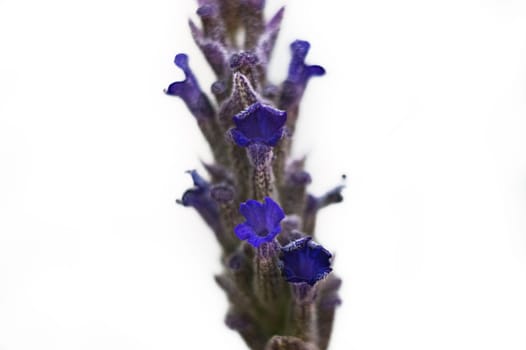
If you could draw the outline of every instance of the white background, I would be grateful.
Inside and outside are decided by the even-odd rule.
[[[342,172],[349,176],[345,203],[322,212],[318,228],[319,241],[336,253],[335,271],[344,278],[343,304],[338,313],[332,349],[374,350],[397,349],[411,350],[526,349],[526,3],[522,0],[369,0],[337,1],[269,0],[268,14],[287,2],[286,16],[271,68],[271,78],[277,83],[283,79],[289,58],[288,44],[296,38],[307,39],[313,46],[307,62],[324,65],[329,74],[311,82],[306,95],[297,136],[297,155],[308,154],[314,181],[311,189],[317,194],[337,183]],[[194,121],[180,100],[164,96],[161,89],[183,76],[172,63],[175,53],[187,52],[205,90],[213,81],[211,72],[191,40],[186,21],[195,14],[192,0],[125,1],[115,0],[0,0],[0,350],[245,349],[238,335],[222,325],[227,303],[211,277],[219,271],[219,251],[211,234],[193,211],[173,203],[191,183],[184,170],[199,167],[198,158],[210,159]]]

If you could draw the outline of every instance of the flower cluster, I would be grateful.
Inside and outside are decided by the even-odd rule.
[[[310,78],[325,75],[324,67],[305,63],[310,46],[309,42],[297,40],[290,45],[292,54],[287,76],[278,86],[267,80],[267,70],[284,12],[283,7],[268,22],[263,16],[265,0],[198,0],[197,14],[201,22],[200,27],[190,20],[190,30],[196,43],[215,73],[216,79],[211,86],[212,101],[202,89],[190,66],[188,55],[180,54],[175,57],[175,63],[184,73],[185,79],[169,85],[165,93],[182,99],[195,118],[213,154],[213,163],[204,164],[209,180],[202,177],[194,170],[189,172],[195,186],[186,191],[177,203],[194,208],[214,233],[223,251],[222,262],[224,269],[216,278],[217,283],[226,292],[230,305],[225,321],[230,328],[236,330],[251,349],[262,350],[294,349],[305,350],[323,350],[328,348],[336,307],[341,303],[338,293],[341,282],[332,272],[332,255],[326,248],[314,242],[316,217],[320,209],[342,200],[340,185],[320,196],[312,195],[306,190],[312,179],[305,169],[305,158],[295,159],[291,154],[292,142],[298,119],[300,103]]]

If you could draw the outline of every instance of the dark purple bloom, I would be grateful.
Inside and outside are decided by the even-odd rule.
[[[305,59],[310,48],[310,44],[306,41],[296,40],[290,46],[292,53],[292,58],[289,67],[288,76],[283,85],[283,90],[280,105],[281,108],[287,108],[298,103],[302,96],[310,78],[314,76],[321,76],[325,74],[325,70],[323,67],[316,65],[309,65],[305,64]]]
[[[172,83],[165,91],[166,94],[181,97],[194,116],[199,120],[213,118],[215,114],[214,110],[206,95],[202,92],[196,79],[188,64],[188,56],[185,54],[178,54],[174,61],[177,66],[182,69],[185,75],[185,80]]]
[[[284,212],[278,204],[267,196],[263,204],[255,200],[250,200],[240,205],[240,213],[246,218],[245,222],[238,225],[233,229],[237,237],[241,240],[246,240],[255,247],[257,247],[266,242],[271,242],[281,230],[280,222],[285,216]]]
[[[282,248],[282,257],[280,258],[282,263],[282,271],[285,278],[288,282],[295,283],[307,283],[312,286],[318,281],[322,279],[332,271],[331,264],[331,259],[332,255],[323,247],[313,242],[311,237],[304,237],[290,243]]]
[[[245,147],[257,143],[274,147],[284,134],[284,128],[287,116],[285,112],[263,104],[256,102],[243,111],[233,117],[236,127],[230,130],[230,134],[235,143],[241,147]]]
[[[177,203],[184,205],[183,206],[195,208],[199,214],[210,227],[217,233],[220,229],[220,220],[219,209],[216,202],[212,198],[210,192],[210,184],[204,179],[194,170],[190,172],[194,184],[193,188],[187,190],[183,195],[181,200],[177,200]]]

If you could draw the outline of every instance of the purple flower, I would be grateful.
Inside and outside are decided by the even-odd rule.
[[[284,127],[287,117],[286,112],[273,108],[273,107],[256,102],[243,111],[233,117],[236,127],[230,130],[230,134],[235,143],[242,147],[246,147],[252,144],[258,143],[274,147],[283,136],[285,131]]]
[[[306,41],[296,40],[290,46],[292,53],[292,58],[289,67],[287,80],[283,84],[283,89],[279,107],[286,109],[293,105],[297,104],[301,98],[308,82],[311,77],[324,75],[326,70],[322,67],[317,65],[309,65],[305,64],[305,59],[310,48],[310,44]]]
[[[195,170],[189,171],[189,172],[192,177],[194,187],[185,191],[181,200],[177,200],[178,203],[186,207],[193,207],[210,227],[217,233],[220,229],[220,222],[219,209],[216,202],[211,198],[210,191],[210,184],[204,179]]]
[[[182,69],[185,75],[185,80],[179,82],[175,82],[169,85],[168,89],[165,89],[165,93],[169,95],[181,97],[191,112],[199,120],[214,118],[215,112],[211,104],[206,95],[202,92],[196,79],[188,64],[188,56],[185,54],[178,54],[175,58],[174,62],[178,67]]]
[[[272,241],[281,230],[280,223],[284,218],[285,214],[279,205],[269,197],[266,197],[264,203],[261,203],[255,200],[250,200],[240,205],[240,213],[246,218],[245,222],[238,225],[233,229],[237,237],[241,240],[246,240],[255,247],[259,247],[263,243]]]
[[[307,55],[310,48],[309,42],[300,40],[295,40],[290,46],[293,56],[290,63],[289,68],[288,76],[287,80],[297,84],[305,85],[310,77],[315,76],[321,76],[325,74],[325,71],[323,67],[316,65],[305,65],[305,59]]]
[[[282,256],[280,259],[282,263],[282,271],[285,278],[288,282],[297,283],[305,282],[312,286],[318,281],[322,279],[332,271],[331,264],[331,259],[332,255],[326,249],[312,241],[312,237],[304,237],[290,243],[282,248]]]

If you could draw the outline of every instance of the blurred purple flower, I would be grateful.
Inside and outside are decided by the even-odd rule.
[[[193,207],[210,227],[216,232],[219,232],[220,228],[220,222],[219,209],[215,201],[211,198],[210,191],[210,184],[198,174],[196,170],[189,171],[193,181],[194,187],[185,191],[181,200],[177,200],[177,203],[187,207]]]

